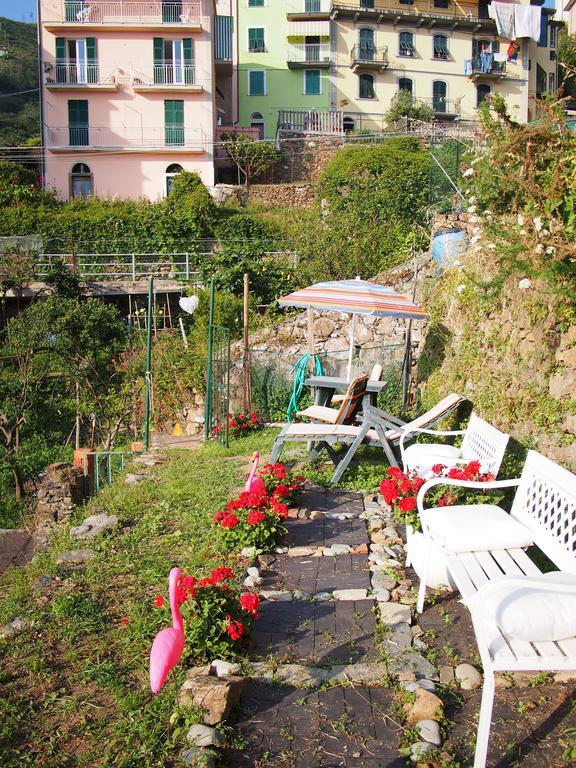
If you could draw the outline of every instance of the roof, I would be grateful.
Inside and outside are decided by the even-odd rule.
[[[572,9],[576,2],[576,0],[569,0],[569,1],[566,6],[565,5],[564,11],[568,11]]]

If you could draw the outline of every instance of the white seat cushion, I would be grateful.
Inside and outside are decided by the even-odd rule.
[[[332,424],[335,424],[339,411],[330,407],[313,405],[296,414],[300,417],[306,417],[314,420],[318,420]]]
[[[445,444],[437,444],[415,443],[406,448],[404,452],[404,463],[410,468],[429,468],[438,463],[450,464],[461,458],[461,452],[460,448]]]
[[[471,504],[432,508],[425,510],[422,515],[423,520],[429,527],[431,537],[442,547],[451,552],[474,551],[514,548],[522,548],[532,544],[532,535],[530,530],[510,516],[506,511],[494,505],[482,504]]]
[[[552,572],[535,577],[526,577],[526,587],[508,583],[511,579],[518,580],[519,576],[504,576],[483,589],[479,590],[469,602],[472,610],[482,610],[486,618],[497,625],[506,636],[530,642],[543,641],[558,641],[576,636],[576,575],[560,572]],[[569,592],[554,591],[554,584],[572,586]]]

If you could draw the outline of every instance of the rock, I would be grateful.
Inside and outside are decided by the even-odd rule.
[[[410,624],[411,620],[411,612],[409,607],[395,603],[385,603],[379,605],[381,621],[385,624],[397,624],[403,622]]]
[[[385,589],[390,591],[394,589],[397,583],[397,580],[387,574],[380,571],[372,573],[371,582],[373,590]]]
[[[321,592],[317,593],[313,596],[313,600],[319,602],[321,602],[333,599],[333,594],[330,592],[323,591],[325,592]]]
[[[482,675],[476,668],[471,665],[466,663],[462,663],[456,667],[454,672],[456,680],[459,682],[460,686],[463,690],[474,690],[482,685]]]
[[[288,515],[287,515],[289,519],[297,519],[298,517],[298,509],[296,508],[290,508],[288,511]]]
[[[191,747],[181,752],[181,758],[186,768],[215,768],[216,764],[216,754],[213,750],[205,749],[201,747]]]
[[[293,600],[298,601],[308,601],[312,599],[312,595],[310,593],[304,592],[301,590],[294,590],[292,593]]]
[[[371,663],[362,663],[346,665],[339,665],[332,667],[328,670],[327,680],[332,683],[344,683],[349,682],[358,684],[369,685],[380,683],[387,674],[387,665],[382,662],[375,662]]]
[[[314,554],[317,548],[303,547],[298,546],[296,547],[292,547],[287,550],[288,557],[305,557],[310,556]]]
[[[443,665],[439,667],[439,682],[444,685],[450,685],[454,680],[454,668],[450,665]]]
[[[508,689],[514,687],[514,682],[509,675],[505,674],[495,674],[495,689]]]
[[[372,590],[373,596],[379,603],[384,604],[388,603],[391,598],[391,593],[385,589],[379,590]]]
[[[411,760],[416,763],[419,763],[426,754],[426,753],[436,748],[433,744],[427,742],[421,741],[422,742],[417,742],[411,745]]]
[[[245,547],[241,549],[240,554],[242,557],[249,558],[254,558],[256,554],[256,548],[254,547]]]
[[[326,519],[332,519],[341,521],[354,518],[356,516],[350,512],[326,512],[324,515]]]
[[[200,724],[190,726],[186,739],[195,746],[202,747],[218,745],[222,742],[221,734],[214,728]]]
[[[49,587],[57,580],[55,577],[48,574],[43,574],[37,578],[33,584],[33,588],[44,589]]]
[[[372,500],[369,501],[365,500],[364,505],[366,511],[370,511],[379,514],[381,510],[380,505],[376,502]]]
[[[262,583],[263,579],[259,577],[248,576],[243,580],[243,585],[251,589],[257,587]]]
[[[406,715],[408,724],[413,725],[423,720],[432,720],[442,715],[443,707],[443,703],[441,699],[433,693],[422,688],[418,688],[414,693],[415,699],[413,702],[406,705]]]
[[[57,558],[56,563],[57,565],[70,564],[78,564],[86,562],[94,558],[97,553],[91,549],[79,549],[77,550],[72,550],[61,553]]]
[[[252,671],[251,676],[253,678],[259,679],[267,683],[274,683],[274,673],[270,667],[269,667],[267,662],[252,662],[251,667]]]
[[[343,555],[351,553],[351,548],[349,545],[341,544],[332,544],[330,548],[331,553],[335,555]],[[324,553],[326,556],[327,551],[325,547]]]
[[[559,399],[566,397],[570,397],[576,388],[576,371],[565,370],[565,371],[557,373],[550,379],[549,386],[549,392],[552,397]]]
[[[382,641],[382,646],[385,652],[391,657],[395,657],[401,654],[412,645],[412,634],[408,623],[398,623],[387,626],[387,631]]]
[[[202,708],[205,712],[203,719],[206,725],[215,725],[227,719],[232,709],[238,702],[246,681],[246,678],[227,678],[196,676],[186,680],[180,689],[177,700],[178,705],[182,707],[193,706]]]
[[[185,675],[186,679],[193,678],[197,676],[208,676],[210,673],[211,667],[210,663],[205,665],[197,666],[187,669]]]
[[[375,544],[386,544],[390,538],[381,530],[377,530],[370,533],[371,541]]]
[[[128,473],[125,477],[125,484],[130,485],[135,485],[141,482],[147,478],[143,475]]]
[[[119,522],[116,516],[104,514],[98,514],[87,517],[79,526],[70,528],[70,537],[77,540],[91,539],[99,535],[108,530],[112,530],[117,527]]]
[[[393,671],[400,675],[404,673],[409,673],[414,674],[416,680],[424,678],[438,682],[439,677],[438,672],[434,666],[429,661],[419,654],[415,653],[405,653],[402,657],[392,660],[392,665]]]
[[[554,673],[554,682],[565,683],[565,682],[570,683],[574,682],[576,679],[576,671],[565,671],[561,672]]]
[[[315,510],[310,512],[309,518],[312,520],[323,519],[324,517],[324,513],[320,511]]]
[[[427,742],[437,747],[441,745],[442,742],[439,723],[434,720],[430,719],[428,720],[424,720],[417,722],[415,727],[419,734],[423,742]]]
[[[279,546],[274,548],[273,552],[277,554],[286,554],[288,551],[288,547],[283,546]],[[251,548],[249,549],[253,549],[255,548]]]
[[[239,664],[232,663],[221,659],[216,659],[211,662],[210,667],[210,674],[214,675],[220,678],[241,675],[241,668]]]
[[[21,632],[30,626],[31,623],[19,617],[16,617],[0,627],[0,638],[5,639],[13,636]]]
[[[253,566],[247,568],[247,575],[251,577],[257,578],[260,577],[260,572],[258,568]]]
[[[303,520],[308,519],[309,517],[309,513],[308,509],[304,508],[300,508],[297,515],[298,519]]]
[[[368,554],[368,545],[365,543],[359,545],[352,550],[352,554]]]
[[[289,664],[285,665],[281,665],[276,671],[274,675],[275,679],[297,688],[316,688],[321,686],[327,678],[328,674],[327,670],[314,667],[310,667],[296,664]]]
[[[403,690],[414,693],[416,690],[421,689],[434,693],[436,690],[436,686],[434,682],[426,679],[422,679],[414,681],[404,681],[400,683]]]
[[[418,637],[415,637],[413,641],[413,647],[420,651],[424,651],[428,649],[428,645],[422,640]]]
[[[287,602],[292,600],[292,593],[287,591],[264,590],[260,592],[260,597],[266,600],[273,601],[285,601]]]
[[[350,601],[355,601],[364,600],[368,598],[368,593],[366,589],[339,589],[332,592],[333,597],[335,600]]]

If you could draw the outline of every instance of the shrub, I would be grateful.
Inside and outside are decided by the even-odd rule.
[[[401,90],[392,98],[389,109],[385,115],[388,126],[394,123],[400,118],[405,116],[412,119],[427,121],[431,121],[434,116],[433,110],[425,104],[418,104],[410,92]]]
[[[289,505],[293,504],[301,491],[306,480],[304,476],[295,473],[287,469],[284,464],[278,463],[274,464],[268,463],[260,470],[259,475],[264,482],[266,488],[266,492],[269,496],[274,497],[283,503]]]
[[[251,432],[261,430],[265,424],[261,421],[256,412],[247,414],[237,411],[228,415],[228,425],[229,435],[234,438],[244,437]],[[220,434],[224,428],[223,424],[219,422],[213,430],[214,435]]]
[[[278,501],[276,497],[260,492],[242,492],[237,499],[230,501],[224,510],[217,513],[214,519],[219,528],[222,537],[227,547],[231,549],[240,549],[246,547],[253,547],[259,552],[271,550],[286,532],[281,520],[287,517],[288,510],[286,505]]]

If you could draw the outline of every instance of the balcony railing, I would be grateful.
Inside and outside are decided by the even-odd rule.
[[[360,45],[356,45],[352,48],[351,55],[351,66],[354,68],[358,67],[373,68],[386,68],[388,65],[388,47],[373,47]]]
[[[464,22],[469,22],[481,20],[489,22],[494,25],[493,21],[489,19],[486,5],[472,2],[457,2],[453,0],[358,0],[335,0],[332,4],[332,15],[336,16],[351,13],[359,13],[368,17],[372,15],[380,14],[428,16],[436,18],[460,19]]]
[[[429,107],[434,111],[436,115],[459,115],[461,112],[461,99],[450,99],[440,96],[434,96],[427,98],[419,98],[415,100],[416,104],[424,105]]]
[[[331,2],[330,0],[290,0],[287,4],[286,12],[288,15],[295,14],[301,15],[306,14],[314,15],[315,14],[327,14],[330,12]]]
[[[295,44],[288,46],[287,58],[288,62],[317,64],[330,62],[330,43],[308,43],[306,44]]]
[[[62,63],[57,63],[45,73],[45,84],[78,85],[95,85],[100,84],[99,66],[97,62],[91,62],[86,62]],[[112,82],[110,77],[109,82]]]
[[[471,71],[468,72],[469,75],[480,75],[498,77],[504,77],[506,74],[506,62],[497,62],[493,60],[492,55],[488,54],[476,54],[471,61]]]
[[[119,23],[127,25],[198,23],[201,17],[201,3],[197,1],[184,0],[180,2],[163,2],[159,0],[136,2],[129,0],[67,0],[42,0],[42,23],[114,24]]]
[[[47,132],[48,147],[87,147],[91,149],[110,148],[133,149],[176,147],[182,147],[197,151],[205,151],[205,139],[202,131],[177,125],[157,127],[132,127],[120,126],[116,127],[79,125],[68,126],[49,128]]]
[[[300,133],[333,134],[343,134],[343,116],[341,111],[336,111],[330,110],[324,111],[308,110],[310,111],[298,110],[279,110],[277,129],[279,131],[288,131]]]
[[[155,63],[153,67],[153,80],[154,84],[169,85],[194,85],[196,81],[195,65],[188,63],[179,63],[167,61]]]

